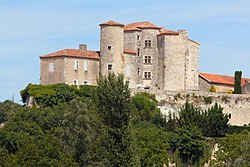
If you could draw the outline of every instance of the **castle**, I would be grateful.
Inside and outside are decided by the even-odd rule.
[[[41,61],[40,68],[40,80],[41,84],[47,84],[64,83],[72,85],[97,85],[97,78],[101,75],[106,76],[109,72],[113,72],[117,74],[124,74],[125,80],[129,82],[129,87],[134,88],[157,89],[171,91],[199,91],[199,43],[189,39],[187,30],[182,30],[174,31],[159,27],[149,22],[138,22],[125,25],[114,21],[109,21],[104,23],[100,24],[100,51],[89,51],[86,44],[80,44],[78,49],[66,49],[42,56],[40,56]]]

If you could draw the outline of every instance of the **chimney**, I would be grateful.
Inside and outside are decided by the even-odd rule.
[[[82,51],[87,51],[87,45],[85,44],[79,44],[79,49]]]
[[[178,30],[178,32],[180,35],[181,36],[184,38],[188,38],[188,31],[186,30]]]

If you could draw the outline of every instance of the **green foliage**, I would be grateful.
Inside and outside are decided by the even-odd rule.
[[[96,87],[94,86],[87,86],[89,85],[81,86],[80,86],[79,90],[78,88],[74,86],[70,86],[66,84],[60,83],[61,84],[43,85],[38,85],[30,84],[24,89],[20,92],[21,94],[22,99],[23,103],[26,103],[29,97],[34,97],[36,104],[41,107],[51,107],[57,105],[61,103],[67,103],[74,99],[78,97],[90,97],[94,94]]]
[[[157,167],[161,167],[165,164],[168,164],[169,155],[168,152],[169,148],[170,150],[169,139],[169,134],[162,129],[158,128],[154,125],[146,122],[140,122],[142,123],[136,125],[133,129],[133,134],[135,139],[136,147],[136,153],[138,156],[140,163],[138,166],[144,167],[153,166]]]
[[[46,131],[50,130],[43,127],[45,123],[44,119],[48,118],[46,115],[56,114],[55,112],[50,113],[41,111],[38,109],[29,109],[25,108],[16,112],[10,122],[5,125],[3,129],[0,129],[0,149],[3,151],[0,158],[6,160],[2,162],[3,166],[76,166],[76,163],[74,163],[72,157],[63,151],[62,143],[59,139],[54,137],[55,136],[50,133]]]
[[[204,120],[204,125],[202,125],[203,133],[205,136],[212,137],[221,137],[225,136],[225,135],[228,130],[228,122],[229,120],[228,115],[223,114],[223,108],[219,105],[216,102],[214,106],[213,106],[203,113]]]
[[[203,121],[202,112],[202,110],[194,106],[193,104],[186,102],[184,106],[180,109],[179,113],[179,117],[177,119],[179,126],[183,127],[184,126],[196,126],[201,127],[200,123]]]
[[[155,99],[155,97],[147,93],[137,93],[135,96],[131,97],[130,103],[131,105],[131,114],[133,122],[135,122],[146,121],[151,122],[157,125],[162,125],[163,122],[165,122],[163,117],[160,112],[160,111],[157,107],[157,102]]]
[[[205,104],[212,104],[213,100],[211,96],[207,97],[204,97],[204,100]]]
[[[202,110],[194,106],[193,104],[186,102],[184,106],[180,109],[178,117],[174,115],[169,115],[169,118],[167,123],[166,124],[166,129],[174,131],[179,127],[190,126],[196,126],[200,128],[204,136],[209,137],[220,137],[224,136],[228,129],[228,122],[229,120],[228,115],[223,114],[223,108],[216,103],[215,104],[215,105],[211,107],[207,110]]]
[[[210,89],[210,92],[215,93],[218,91],[216,89],[215,86],[212,85]]]
[[[96,93],[95,102],[97,106],[98,113],[103,123],[106,127],[109,138],[106,139],[107,142],[105,147],[108,152],[108,157],[107,157],[111,167],[127,166],[131,166],[132,162],[131,139],[130,131],[129,127],[130,117],[130,92],[128,88],[128,83],[124,83],[124,78],[122,74],[117,76],[113,73],[111,73],[106,77],[102,78],[98,81],[98,85]]]
[[[239,134],[225,135],[227,136],[219,140],[219,149],[216,153],[216,161],[215,159],[212,163],[213,166],[241,166],[245,167],[250,166],[250,151],[249,153],[250,147],[250,133],[247,131],[245,131]]]
[[[235,75],[234,80],[235,78],[234,85],[234,92],[232,93],[237,94],[241,94],[241,85],[242,71],[235,71]]]
[[[242,133],[244,131],[249,131],[250,133],[250,126],[249,125],[247,126],[237,126],[229,125],[229,128],[227,133],[230,134],[238,133]]]
[[[185,166],[193,165],[197,165],[197,164],[201,165],[200,162],[201,159],[204,155],[205,146],[206,146],[205,140],[198,128],[193,126],[186,126],[178,129],[179,139],[177,146],[179,155],[182,163],[183,164],[187,165]]]
[[[17,110],[21,108],[22,107],[18,104],[8,100],[7,100],[3,102],[0,102],[0,123],[4,123],[5,122],[9,119],[10,115],[17,111]]]

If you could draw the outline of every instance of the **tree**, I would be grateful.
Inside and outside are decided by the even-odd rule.
[[[216,159],[212,162],[212,165],[216,167],[223,166],[246,167],[250,166],[250,151],[249,153],[250,147],[250,132],[246,131],[241,132],[243,133],[226,135],[225,137],[218,140],[218,147],[219,149],[215,154]]]
[[[106,142],[106,150],[108,150],[108,155],[107,157],[110,163],[110,166],[114,167],[125,166],[131,166],[132,160],[131,150],[131,146],[130,142],[131,138],[129,126],[130,118],[130,92],[128,88],[128,83],[124,83],[124,78],[122,74],[117,76],[113,73],[109,73],[108,77],[101,77],[98,83],[97,91],[95,99],[95,102],[97,106],[98,113],[103,123],[107,129],[109,138],[105,139],[109,142]]]
[[[134,135],[137,153],[140,163],[138,166],[145,167],[153,166],[157,167],[161,167],[165,165],[163,164],[168,164],[169,158],[168,150],[170,149],[169,140],[169,134],[161,128],[157,127],[153,124],[152,124],[145,121],[138,124],[136,124],[133,128],[133,135]]]
[[[193,126],[185,126],[183,127],[178,129],[179,139],[177,146],[181,160],[182,164],[185,164],[185,166],[194,165],[199,163],[204,154],[205,147],[206,145],[203,137],[200,131],[197,127]]]
[[[225,135],[228,130],[228,122],[229,120],[228,115],[223,113],[223,108],[219,105],[216,102],[215,105],[210,108],[201,115],[203,115],[203,119],[205,124],[201,127],[203,130],[203,134],[208,137],[221,137],[225,136]]]
[[[241,94],[241,84],[242,72],[240,71],[235,71],[235,75],[234,80],[235,78],[234,85],[234,94]]]
[[[150,94],[146,93],[142,92],[144,93],[137,93],[135,96],[131,97],[130,104],[131,102],[131,115],[134,123],[135,122],[146,121],[151,122],[157,125],[161,125],[164,119],[160,112],[160,111],[157,107],[157,102],[154,97]]]

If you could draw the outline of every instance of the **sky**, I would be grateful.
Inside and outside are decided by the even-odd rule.
[[[158,26],[173,30],[184,29],[188,30],[190,38],[201,43],[200,50],[200,71],[203,72],[228,75],[234,75],[234,71],[239,70],[243,71],[243,77],[250,77],[250,44],[249,40],[250,34],[250,0],[211,0],[207,1],[195,0],[125,0],[121,1],[113,0],[10,0],[0,0],[0,101],[10,99],[14,96],[15,102],[20,102],[20,90],[24,89],[29,83],[39,84],[40,66],[39,56],[67,48],[78,48],[79,43],[84,43],[88,44],[88,49],[93,50],[99,50],[100,35],[99,24],[109,20],[114,20],[124,24],[142,21],[150,21]]]

